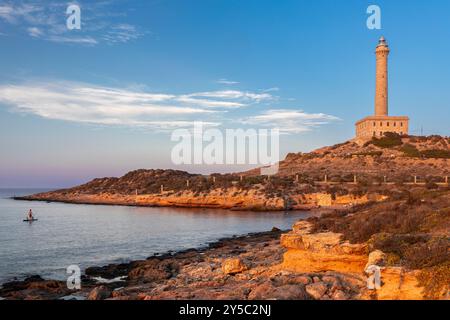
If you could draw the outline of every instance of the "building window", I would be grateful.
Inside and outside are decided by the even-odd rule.
[[[380,126],[383,126],[383,124],[384,123],[380,122]]]
[[[394,125],[395,128],[396,126],[396,122],[395,121],[393,125]]]
[[[374,128],[376,125],[376,123],[374,121],[373,124]]]
[[[390,123],[388,121],[387,124],[388,128],[390,125]]]
[[[400,123],[401,127],[403,127],[403,122]]]

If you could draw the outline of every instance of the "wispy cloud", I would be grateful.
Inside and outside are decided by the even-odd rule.
[[[103,37],[105,41],[112,44],[119,43],[126,43],[132,40],[135,40],[144,35],[144,33],[138,31],[136,27],[132,25],[126,24],[118,24],[120,25],[111,26],[110,28]]]
[[[12,24],[16,24],[23,20],[27,22],[34,22],[36,23],[39,16],[37,12],[41,11],[39,7],[33,4],[27,3],[18,3],[14,4],[10,3],[5,3],[0,5],[0,18]]]
[[[65,9],[69,3],[65,1],[55,1],[49,2],[41,0],[19,0],[13,2],[11,1],[0,4],[0,21],[10,25],[19,30],[25,31],[31,37],[52,42],[78,44],[88,45],[92,46],[100,43],[115,44],[123,44],[137,39],[148,33],[137,26],[125,22],[126,16],[120,13],[114,13],[110,1],[97,1],[84,3],[81,5],[81,30],[68,30],[66,26],[66,20]]]
[[[262,90],[264,92],[275,92],[281,90],[277,87],[273,87],[271,88],[270,88]]]
[[[141,126],[156,128],[163,128],[191,124],[190,116],[216,112],[200,108],[174,104],[174,96],[170,95],[136,92],[105,87],[98,87],[84,84],[72,83],[56,83],[38,84],[8,85],[0,86],[0,101],[13,107],[13,111],[39,116],[43,118],[76,122],[106,125]]]
[[[256,127],[279,128],[281,132],[291,134],[304,132],[340,119],[334,116],[321,113],[308,113],[301,110],[285,109],[271,109],[243,118],[241,112],[234,113],[237,108],[248,114],[255,108],[266,108],[272,104],[277,102],[270,93],[265,93],[235,90],[213,91],[204,91],[189,93],[181,93],[152,92],[139,86],[134,86],[126,89],[93,85],[92,84],[63,81],[41,81],[0,85],[0,106],[8,106],[12,112],[32,115],[47,119],[59,120],[97,125],[134,127],[143,127],[154,130],[163,131],[169,130],[179,127],[192,127],[194,121],[201,121],[208,126],[216,126],[223,125],[234,127],[236,123]]]
[[[236,81],[234,81],[228,80],[224,78],[217,80],[216,82],[220,84],[227,85],[235,85],[240,83]]]
[[[15,21],[13,10],[14,9],[10,6],[4,5],[0,5],[0,18],[10,23],[14,23]]]
[[[36,27],[31,27],[26,30],[28,30],[28,34],[33,37],[39,37],[43,35],[43,34],[42,30]]]
[[[246,106],[247,105],[241,102],[217,100],[205,99],[201,99],[193,98],[192,96],[188,95],[183,95],[179,97],[178,96],[177,100],[184,103],[210,108],[237,108]]]
[[[241,99],[249,101],[260,102],[264,100],[272,100],[273,96],[267,93],[256,93],[243,91],[233,90],[225,90],[221,91],[217,91],[201,92],[194,93],[189,96],[194,97],[218,98],[223,99]]]
[[[233,90],[225,90],[221,91],[211,91],[199,92],[178,96],[178,101],[195,105],[197,105],[209,108],[238,108],[247,106],[247,105],[273,99],[273,97],[269,94],[263,94],[245,91]]]
[[[77,44],[94,45],[99,44],[97,40],[89,36],[83,37],[79,37],[59,36],[51,36],[47,38],[48,41],[60,43],[72,43]]]
[[[266,127],[274,127],[279,128],[280,132],[285,133],[299,133],[309,131],[316,127],[327,124],[331,122],[341,120],[337,117],[322,113],[308,113],[301,110],[281,109],[271,109],[273,110],[268,110],[258,115],[245,118],[241,120],[241,123],[249,125],[256,125]]]
[[[143,126],[158,129],[167,129],[175,126],[192,125],[193,121],[201,120],[212,125],[220,125],[220,119],[219,114],[225,112],[231,108],[238,108],[246,106],[250,102],[266,98],[250,92],[233,91],[233,93],[211,92],[184,94],[152,93],[107,87],[96,86],[88,84],[59,81],[27,83],[15,85],[0,85],[0,102],[11,107],[13,111],[37,116],[48,119],[106,125]],[[221,100],[211,100],[208,96],[221,98]]]

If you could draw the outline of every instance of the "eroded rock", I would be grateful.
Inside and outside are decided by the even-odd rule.
[[[141,280],[146,282],[150,282],[168,279],[177,274],[179,270],[179,265],[175,261],[169,260],[150,259],[145,261],[137,263],[136,264],[133,269],[129,272],[128,276],[130,280]]]
[[[294,284],[280,286],[278,287],[274,286],[272,282],[267,281],[253,289],[249,294],[248,299],[253,300],[267,300],[271,299],[280,300],[303,300],[308,299],[304,288],[302,285],[292,285]]]
[[[233,275],[247,270],[248,268],[247,266],[241,259],[237,258],[229,258],[224,261],[222,265],[222,270],[225,274],[229,275]]]
[[[339,290],[337,290],[332,294],[331,298],[334,300],[347,300],[348,298],[347,293],[346,295],[343,291]]]
[[[310,284],[306,286],[306,292],[313,298],[317,300],[321,299],[325,294],[326,293],[328,288],[326,284],[322,282],[315,282],[317,283]]]
[[[112,292],[108,287],[104,286],[98,286],[91,290],[87,298],[89,300],[103,300],[108,298],[111,296]]]
[[[305,249],[305,246],[302,239],[302,236],[298,234],[292,233],[288,233],[286,234],[282,234],[281,237],[280,242],[282,246],[288,249]]]

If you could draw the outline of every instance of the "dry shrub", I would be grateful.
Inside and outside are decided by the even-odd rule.
[[[422,270],[417,278],[418,280],[419,286],[423,287],[424,289],[423,293],[427,299],[434,299],[434,300],[443,298],[450,293],[450,261],[447,261],[446,263]]]
[[[413,269],[420,269],[434,266],[450,261],[450,240],[442,238],[438,239],[431,240],[425,243],[418,243],[409,247],[405,253],[405,261],[407,266]]]
[[[427,242],[431,237],[428,235],[398,234],[380,233],[375,235],[370,239],[369,243],[369,247],[370,251],[378,249],[386,253],[391,253],[401,258],[403,258],[405,254],[410,247],[415,244]]]
[[[312,220],[314,226],[313,230],[320,231],[330,231],[344,234],[343,238],[353,243],[359,243],[367,241],[374,235],[380,233],[401,234],[405,235],[412,234],[419,234],[425,232],[431,232],[435,228],[437,229],[447,224],[447,215],[449,211],[450,203],[450,198],[448,192],[434,191],[428,191],[424,190],[415,190],[406,194],[406,200],[395,201],[380,203],[374,203],[358,206],[343,213],[336,213],[333,215],[325,215],[317,219]]]

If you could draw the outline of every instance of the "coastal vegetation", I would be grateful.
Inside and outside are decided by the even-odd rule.
[[[405,189],[393,200],[380,203],[369,203],[346,210],[341,210],[323,215],[319,218],[311,218],[314,232],[334,232],[342,234],[343,240],[348,240],[352,243],[368,243],[367,252],[379,250],[387,254],[387,265],[404,267],[411,270],[421,270],[418,278],[426,297],[436,299],[449,290],[450,278],[449,266],[450,256],[450,192],[449,188],[431,191],[424,188],[416,188],[410,191]]]

